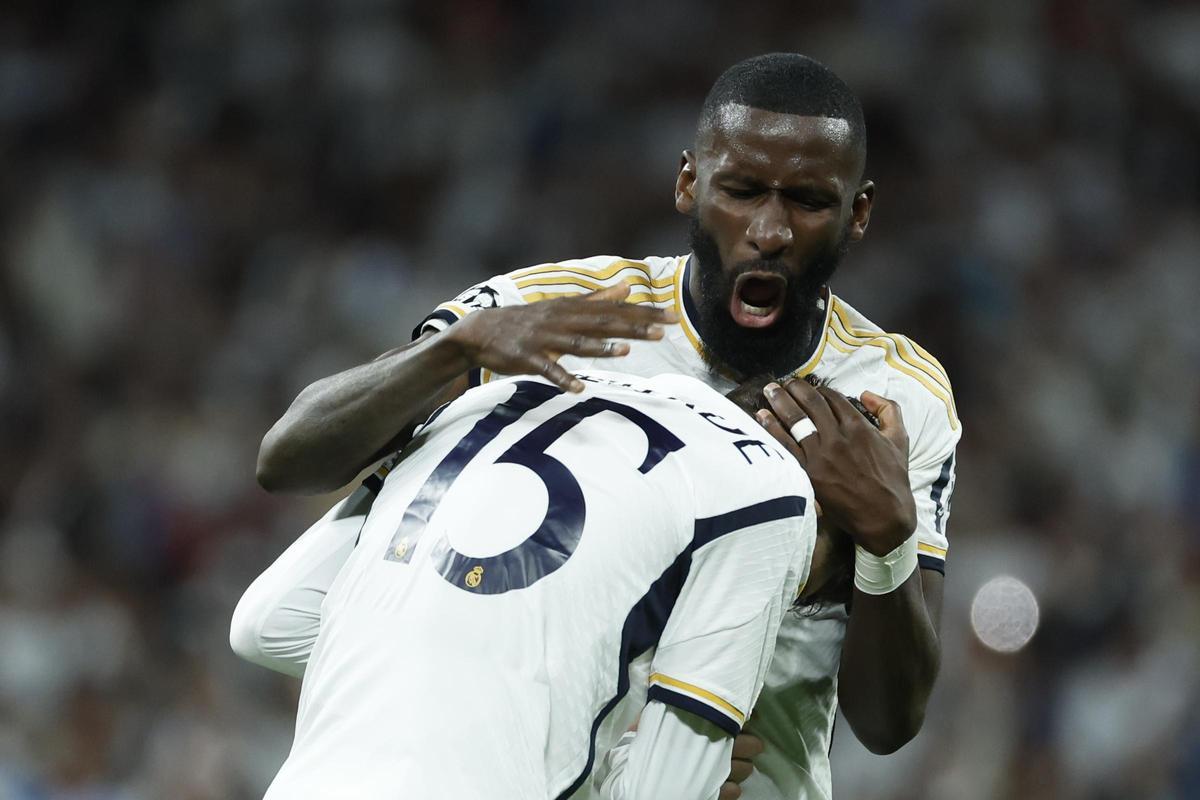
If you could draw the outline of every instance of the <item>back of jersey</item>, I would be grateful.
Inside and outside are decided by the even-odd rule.
[[[754,623],[771,628],[762,608],[785,605],[806,575],[813,542],[811,491],[802,470],[751,419],[703,384],[683,377],[636,378],[589,372],[585,392],[573,396],[535,378],[509,379],[470,391],[427,422],[387,479],[363,529],[357,548],[329,591],[322,612],[322,629],[305,676],[293,749],[267,797],[548,798],[568,796],[582,785],[594,762],[596,729],[626,691],[628,660],[657,645],[670,652],[671,676],[659,678],[682,706],[736,729],[760,688],[769,632],[747,636],[744,647],[714,647],[709,633]],[[724,582],[729,596],[706,605],[704,589]],[[704,560],[718,538],[735,548]]]

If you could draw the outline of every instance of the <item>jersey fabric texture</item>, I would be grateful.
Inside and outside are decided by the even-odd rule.
[[[843,394],[857,396],[868,389],[900,404],[910,441],[909,476],[918,516],[919,561],[922,568],[944,572],[948,546],[946,529],[955,479],[955,449],[962,432],[950,383],[944,369],[930,353],[905,336],[885,332],[831,292],[825,299],[825,322],[822,336],[808,361],[797,368],[795,376],[815,375]],[[650,257],[633,261],[609,255],[532,266],[487,280],[436,308],[414,331],[414,336],[444,329],[466,315],[485,308],[517,305],[585,293],[627,282],[632,286],[628,301],[674,310],[681,318],[660,341],[632,341],[630,355],[617,359],[563,357],[560,362],[569,371],[599,366],[647,376],[670,372],[692,376],[724,393],[735,386],[735,377],[711,370],[702,358],[703,344],[692,321],[696,317],[687,288],[692,266],[690,257]],[[765,687],[749,727],[765,740],[766,752],[756,762],[756,772],[743,786],[745,800],[815,800],[832,796],[828,755],[836,710],[837,674],[846,621],[845,609],[833,606],[814,616],[786,615]],[[495,377],[484,369],[472,374],[472,383],[486,383]],[[630,678],[635,687],[649,676],[636,674]]]
[[[627,694],[630,662],[641,657],[650,673],[637,694],[698,715],[732,736],[740,730],[761,691],[781,620],[807,577],[816,533],[811,488],[803,471],[750,417],[703,383],[679,375],[643,380],[591,370],[583,394],[568,394],[534,377],[498,380],[468,392],[432,416],[388,473],[354,548],[323,599],[319,634],[305,673],[293,747],[267,798],[555,798],[588,795],[602,727]]]

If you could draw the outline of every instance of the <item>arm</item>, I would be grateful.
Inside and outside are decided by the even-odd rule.
[[[937,626],[940,615],[943,576],[934,569],[918,569],[895,591],[879,595],[868,594],[856,588],[844,643],[839,673],[838,697],[842,711],[858,739],[873,753],[887,754],[897,750],[918,734],[923,723],[927,701],[937,675],[940,662],[940,645]]]
[[[731,757],[728,774],[719,789],[717,800],[735,800],[742,796],[741,784],[754,772],[753,759],[765,752],[762,740],[752,734],[740,733],[732,740]],[[636,723],[601,759],[595,771],[594,782],[603,800],[612,800],[621,796],[617,787],[630,761],[630,755],[638,726]],[[713,732],[721,733],[720,729],[707,723],[708,743],[685,741],[684,737],[672,738],[672,751],[679,752],[678,763],[695,765],[710,757],[709,749],[721,743],[723,753],[723,742],[713,738]],[[686,724],[689,731],[698,733],[696,725],[705,721],[682,711],[668,722],[681,727]],[[671,706],[665,706],[670,713],[676,711]],[[653,737],[663,741],[659,732]],[[691,767],[698,775],[701,768]],[[694,796],[703,796],[698,789]]]
[[[467,389],[465,374],[471,366],[450,330],[440,333],[426,333],[410,345],[395,350],[378,359],[318,381],[305,388],[265,436],[260,447],[257,466],[257,480],[266,490],[311,493],[334,491],[352,480],[362,469],[406,440],[422,413],[457,396]]]
[[[230,643],[233,651],[246,660],[272,670],[297,677],[302,676],[320,631],[322,603],[337,574],[352,552],[374,496],[364,487],[334,507],[302,535],[248,587],[236,607],[231,620]]]
[[[674,312],[622,302],[630,293],[625,284],[588,295],[543,301],[532,304],[476,310],[442,332],[427,332],[411,344],[374,361],[318,381],[303,390],[280,420],[266,433],[259,452],[257,472],[259,483],[269,491],[313,493],[333,491],[351,481],[360,471],[407,440],[413,426],[437,406],[458,396],[467,388],[466,372],[480,367],[504,374],[540,374],[567,391],[580,391],[583,385],[556,363],[563,354],[585,357],[615,357],[627,354],[628,344],[612,342],[609,338],[658,339],[664,334],[660,324],[675,322]]]
[[[780,621],[807,569],[815,531],[814,515],[810,509],[806,515],[753,525],[708,543],[694,554],[692,566],[660,641],[652,663],[647,707],[638,723],[636,736],[627,735],[607,753],[597,769],[596,784],[604,798],[675,796],[732,800],[741,794],[739,786],[752,772],[751,760],[762,752],[762,741],[741,731],[741,725],[760,692],[773,652]],[[676,734],[657,743],[658,730],[646,728],[651,709],[663,719],[668,708]],[[653,781],[679,783],[669,793]],[[736,519],[740,511],[711,519]],[[639,783],[649,779],[651,790]]]
[[[859,547],[876,557],[887,555],[916,535],[917,515],[909,479],[908,440],[898,406],[873,393],[863,393],[862,402],[881,422],[877,431],[840,394],[827,388],[815,388],[803,381],[793,381],[767,390],[773,413],[759,417],[767,428],[806,468],[823,511],[837,527],[847,532]],[[859,740],[871,751],[883,755],[899,749],[919,732],[941,659],[937,628],[941,607],[941,574],[933,570],[916,570],[914,556],[912,573],[893,591],[871,595],[856,586],[839,669],[838,698],[845,717]],[[804,417],[812,420],[818,432],[797,443],[787,432]]]
[[[657,701],[651,701],[643,711],[636,732],[629,733],[606,755],[600,769],[604,774],[598,775],[601,797],[605,800],[635,800],[642,798],[693,800],[716,800],[728,772],[734,739],[714,724],[697,716]]]

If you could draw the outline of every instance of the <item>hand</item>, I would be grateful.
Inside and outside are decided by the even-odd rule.
[[[782,386],[769,383],[764,391],[773,411],[758,411],[758,420],[800,463],[807,471],[822,512],[836,527],[847,532],[859,546],[877,556],[885,555],[904,542],[916,529],[916,511],[908,477],[908,440],[899,405],[871,392],[864,392],[859,399],[881,422],[878,430],[839,393],[827,387],[814,387],[802,380],[789,380]],[[817,430],[797,443],[788,431],[802,419],[809,418]]]
[[[474,312],[449,328],[446,335],[458,344],[466,364],[464,371],[480,366],[502,374],[540,374],[564,390],[575,392],[582,391],[584,384],[558,365],[557,358],[567,354],[583,357],[620,357],[630,352],[628,343],[609,341],[613,338],[656,340],[664,336],[663,325],[679,321],[674,311],[626,303],[630,290],[627,283],[582,296],[549,300],[521,306],[493,308]]]
[[[717,800],[736,800],[742,796],[740,784],[746,780],[753,771],[753,759],[764,752],[764,745],[758,737],[747,733],[741,733],[735,739],[731,762],[731,769],[729,777],[726,782],[722,784]]]

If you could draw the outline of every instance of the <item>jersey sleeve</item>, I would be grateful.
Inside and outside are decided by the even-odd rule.
[[[935,410],[921,429],[918,439],[911,444],[909,474],[917,515],[918,560],[921,568],[935,570],[944,574],[949,544],[947,533],[947,527],[956,473],[956,447],[961,435],[961,425],[951,427],[946,422],[946,414]]]
[[[596,776],[602,800],[635,800],[642,798],[693,800],[697,798],[715,798],[729,771],[733,740],[712,723],[656,701],[650,701],[642,712],[637,731],[626,734],[603,759]]]
[[[665,628],[652,663],[647,697],[702,717],[732,736],[738,734],[761,690],[783,613],[796,597],[809,566],[815,534],[815,514],[805,497],[787,495],[696,522],[695,547],[687,578]]]
[[[230,625],[230,643],[233,650],[245,660],[278,672],[298,677],[302,675],[320,631],[322,603],[336,576],[354,549],[374,494],[366,486],[337,504],[303,534],[249,586],[235,608]]]
[[[475,311],[491,308],[527,304],[546,299],[576,296],[615,286],[623,281],[632,287],[628,303],[670,304],[672,295],[672,274],[660,274],[650,263],[607,256],[596,256],[583,259],[574,259],[531,266],[491,278],[468,289],[451,300],[439,305],[413,331],[414,340],[428,331],[441,331]]]
[[[525,301],[509,275],[499,275],[477,284],[464,291],[451,300],[440,304],[414,328],[412,335],[414,340],[425,333],[432,331],[441,331],[473,312],[486,309],[524,304]]]

